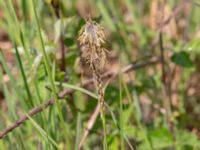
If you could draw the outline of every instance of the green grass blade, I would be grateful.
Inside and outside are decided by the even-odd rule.
[[[105,20],[106,23],[111,30],[115,32],[116,30],[116,28],[113,22],[111,17],[110,17],[109,13],[106,8],[105,5],[104,5],[102,0],[98,0],[97,2],[97,6],[100,12]]]
[[[124,128],[123,113],[123,105],[122,90],[122,83],[121,79],[122,81],[121,77],[121,73],[119,76],[119,99],[120,111],[119,116],[120,114],[120,120],[119,118],[120,122],[120,144],[121,148],[119,149],[124,150],[125,145],[124,144]]]
[[[50,143],[53,144],[58,150],[59,148],[58,144],[54,141],[54,139],[47,134],[33,119],[27,114],[27,116],[35,128],[38,132],[43,138],[44,139],[48,142],[48,141],[52,142]]]
[[[98,99],[98,96],[91,92],[83,88],[73,85],[66,83],[62,83],[62,86],[66,88],[68,88],[79,91],[86,94],[87,95],[88,95],[96,99]],[[60,82],[56,82],[56,85],[60,85]]]
[[[22,96],[21,93],[17,87],[15,80],[9,68],[3,55],[2,49],[0,49],[0,61],[2,64],[3,68],[5,71],[7,75],[8,75],[12,85],[14,88],[13,88],[16,94],[19,99],[23,97]]]
[[[41,29],[38,16],[36,10],[36,4],[35,0],[32,0],[32,4],[34,12],[35,20],[35,21],[37,25],[37,29],[39,33],[40,42],[42,49],[43,56],[46,70],[47,70],[48,75],[51,85],[53,95],[56,105],[58,114],[61,121],[61,125],[64,130],[65,134],[67,137],[66,139],[68,147],[69,147],[70,150],[71,148],[71,144],[68,138],[69,134],[67,133],[68,131],[66,128],[63,117],[61,112],[61,108],[58,102],[57,93],[55,84],[52,73],[51,72],[50,62],[47,55],[45,48],[44,42],[42,36]]]
[[[28,97],[28,101],[27,102],[29,106],[29,107],[33,107],[34,105],[34,104],[31,93],[29,87],[25,73],[21,59],[19,53],[18,49],[16,45],[16,43],[14,43],[15,51],[16,51],[16,55],[19,65],[20,69],[20,73],[21,72],[25,87]]]

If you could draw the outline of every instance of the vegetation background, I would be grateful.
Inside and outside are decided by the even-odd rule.
[[[130,150],[134,149],[143,150],[200,150],[200,87],[199,83],[200,77],[199,59],[200,35],[200,2],[192,0],[74,0],[0,0],[0,138],[0,150],[64,149],[71,150],[76,149],[93,150],[103,149],[102,140],[103,136],[101,120],[97,110],[98,98],[92,81],[91,70],[84,64],[79,64],[80,48],[77,41],[79,30],[83,26],[88,15],[105,29],[107,40],[105,46],[108,51],[106,65],[102,73],[104,84],[106,106],[105,110],[107,131],[107,144],[109,150]],[[7,133],[6,128],[13,124],[14,130]],[[21,117],[21,121],[15,122]]]

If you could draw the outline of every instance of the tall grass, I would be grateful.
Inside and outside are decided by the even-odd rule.
[[[109,61],[103,61],[106,71],[116,72],[125,66],[134,65],[132,62],[141,63],[152,56],[159,57],[160,53],[159,48],[154,42],[156,38],[156,31],[150,28],[148,21],[149,13],[151,13],[152,1],[114,0],[81,1],[73,0],[60,1],[60,6],[59,11],[62,17],[55,19],[55,15],[52,7],[51,0],[33,0],[29,1],[25,0],[0,0],[0,98],[0,131],[1,131],[15,121],[23,114],[28,116],[28,120],[0,140],[0,150],[10,150],[17,149],[21,150],[34,149],[56,149],[79,150],[79,145],[81,140],[81,136],[87,128],[87,123],[94,110],[99,102],[102,96],[105,100],[104,109],[102,117],[95,118],[94,124],[88,134],[82,147],[83,150],[96,149],[122,150],[131,149],[147,150],[160,149],[197,149],[200,147],[197,135],[189,131],[187,126],[191,126],[194,131],[198,131],[199,122],[194,119],[198,112],[198,101],[196,101],[194,96],[190,97],[191,107],[196,109],[190,114],[184,104],[189,102],[185,100],[185,94],[187,90],[187,84],[190,79],[191,73],[199,74],[195,66],[199,54],[197,50],[200,42],[196,33],[199,26],[199,21],[198,17],[200,12],[197,6],[193,4],[189,4],[192,9],[188,12],[188,18],[183,17],[187,14],[180,10],[182,22],[175,17],[177,23],[176,27],[183,31],[183,27],[188,36],[179,32],[178,39],[175,37],[171,39],[165,33],[163,34],[164,46],[170,49],[165,51],[166,56],[170,55],[175,56],[172,58],[166,57],[167,61],[166,64],[168,69],[174,69],[172,73],[177,74],[180,80],[177,79],[177,105],[173,106],[169,117],[174,130],[172,131],[166,128],[164,123],[163,107],[160,101],[167,98],[161,96],[162,86],[160,66],[159,65],[143,67],[137,70],[124,73],[120,71],[116,74],[109,75],[105,80],[109,84],[104,89],[100,87],[101,91],[95,90],[95,85],[91,82],[82,88],[81,79],[84,74],[89,81],[92,77],[92,73],[87,71],[87,67],[81,66],[77,67],[76,60],[80,55],[80,45],[77,44],[78,33],[84,23],[84,9],[90,8],[92,18],[105,28],[107,39],[106,43],[102,46],[109,50],[105,52]],[[64,38],[63,43],[66,49],[65,58],[66,65],[64,70],[60,68],[60,43],[55,40],[60,34]],[[35,107],[40,106],[49,99],[53,99],[55,103],[33,117],[28,115],[28,111]],[[181,1],[169,1],[165,4],[169,11],[181,4]],[[74,90],[70,94],[63,97],[57,96],[64,90]],[[12,46],[8,49],[2,46],[4,42]],[[98,72],[97,75],[103,77],[106,72]],[[187,27],[180,26],[185,20]],[[11,62],[8,57],[8,53],[12,55]],[[84,73],[79,76],[79,69]],[[100,83],[104,86],[104,78]],[[184,54],[178,53],[184,49]],[[59,21],[63,22],[58,27]],[[105,138],[102,144],[102,137]],[[144,58],[137,61],[140,57]],[[170,71],[166,74],[170,75]],[[104,127],[104,134],[102,130]]]
[[[44,41],[43,40],[40,26],[37,12],[36,11],[36,2],[33,0],[32,0],[33,4],[33,8],[35,17],[35,19],[37,26],[38,31],[42,49],[42,51],[44,58],[45,67],[47,71],[48,76],[50,81],[53,95],[53,97],[55,101],[58,113],[61,123],[62,128],[65,134],[67,143],[65,144],[67,144],[69,149],[71,149],[71,143],[70,143],[68,138],[69,134],[68,136],[68,131],[64,122],[64,119],[61,112],[61,108],[58,102],[57,92],[54,79],[52,72],[50,69],[51,68],[49,59],[45,49]]]

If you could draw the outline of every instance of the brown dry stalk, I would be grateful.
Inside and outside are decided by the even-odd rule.
[[[60,50],[61,54],[60,52],[61,58],[60,69],[63,71],[65,71],[65,65],[66,67],[65,61],[65,57],[67,49],[66,47],[65,49],[64,38],[62,33],[61,33],[59,41]],[[60,8],[61,2],[58,0],[52,0],[51,3],[52,6],[54,10],[56,17],[59,21],[60,18],[62,21],[61,11],[60,13]]]
[[[59,14],[60,5],[60,1],[58,0],[52,0],[51,3],[51,4],[53,7],[57,18],[60,18],[60,12]]]
[[[0,132],[0,139],[1,139],[6,136],[9,132],[11,132],[16,128],[20,126],[22,124],[27,120],[29,120],[28,116],[32,117],[38,113],[44,110],[50,106],[54,104],[54,100],[52,98],[47,100],[44,103],[39,106],[36,107],[29,111],[27,114],[20,116],[18,120],[12,123],[7,127],[1,131]],[[126,73],[132,70],[136,70],[147,66],[152,65],[159,63],[160,63],[160,59],[156,58],[154,58],[149,60],[148,60],[141,63],[136,63],[130,64],[124,67],[121,71],[122,73]],[[70,89],[64,89],[63,91],[59,92],[58,96],[61,98],[65,97],[65,96],[74,92],[74,90]],[[116,77],[119,72],[115,71],[117,72],[105,72],[107,73],[103,74],[102,79],[107,79],[113,76]],[[93,83],[93,82],[92,78],[91,80],[88,80],[82,84],[83,87],[84,87]],[[77,84],[77,86],[80,86],[81,84]],[[64,99],[60,99],[58,100],[62,100]]]
[[[78,147],[79,150],[81,149],[84,144],[87,137],[95,122],[98,115],[99,115],[100,109],[100,105],[98,104],[95,109],[91,116],[90,117],[87,123],[87,127],[85,128],[80,141]]]

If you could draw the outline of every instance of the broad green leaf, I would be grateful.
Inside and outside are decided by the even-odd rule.
[[[109,150],[114,150],[118,149],[118,144],[117,137],[112,135],[108,136],[107,138]]]
[[[198,146],[200,149],[200,141],[198,140],[196,135],[190,132],[182,130],[180,130],[176,132],[177,134],[177,145],[180,145],[187,146],[185,145],[189,146],[193,146],[191,147],[195,146]]]
[[[64,40],[64,44],[68,47],[69,47],[75,44],[75,41],[73,37],[66,37]]]
[[[149,137],[151,141],[152,145],[154,149],[160,149],[167,148],[173,145],[173,138],[170,132],[165,128],[160,128],[149,132]],[[145,143],[144,143],[140,145],[140,149],[144,150],[149,148],[146,146],[149,146]]]
[[[173,62],[178,65],[182,67],[188,68],[193,67],[194,64],[193,63],[189,56],[189,54],[184,51],[180,51],[182,52],[173,53],[175,54],[171,57],[172,62]]]

